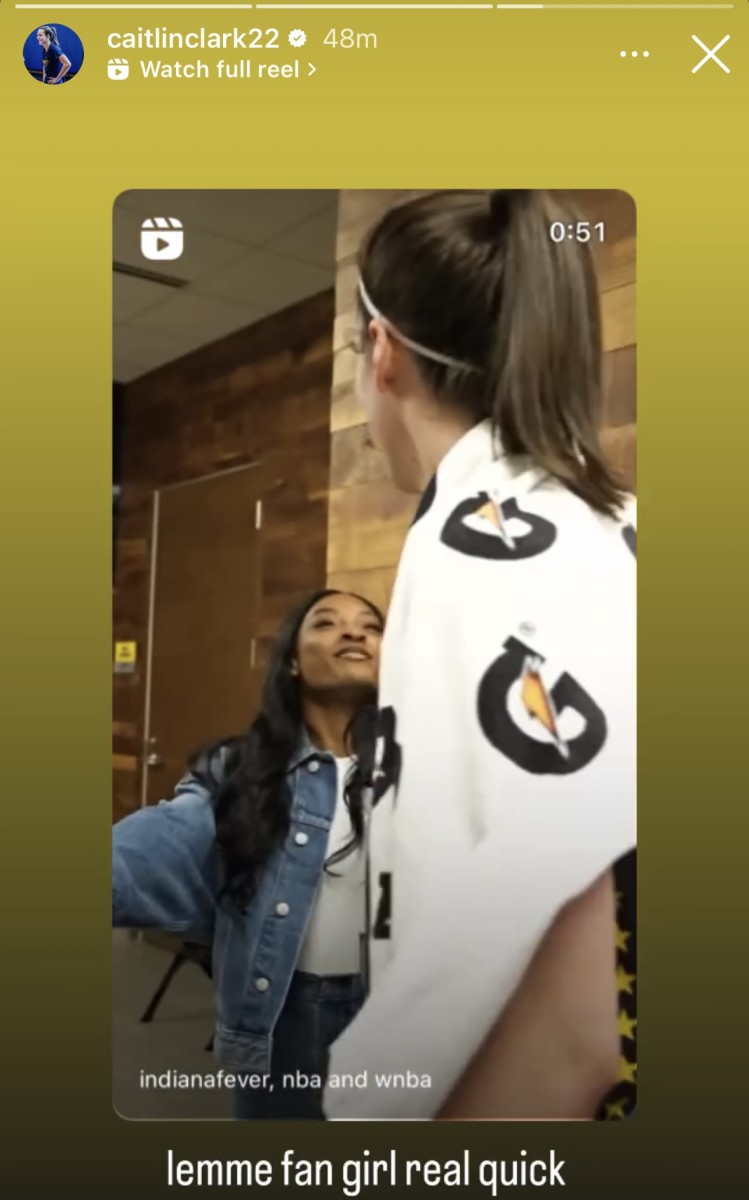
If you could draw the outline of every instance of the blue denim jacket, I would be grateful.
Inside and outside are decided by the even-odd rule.
[[[217,1059],[231,1067],[260,1072],[269,1072],[274,1029],[283,1008],[314,903],[326,855],[336,796],[336,765],[331,755],[319,752],[306,743],[292,760],[287,777],[291,796],[290,829],[284,845],[270,857],[247,913],[242,915],[229,898],[217,899],[223,877],[216,843],[213,807],[207,789],[191,774],[179,783],[173,799],[139,810],[113,827],[113,924],[120,927],[151,928],[191,936],[211,944],[217,1009],[214,1048]]]

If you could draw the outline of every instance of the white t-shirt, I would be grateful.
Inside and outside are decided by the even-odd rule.
[[[350,854],[323,872],[313,910],[297,964],[299,970],[318,975],[346,975],[359,973],[361,969],[361,939],[365,926],[365,857],[361,847],[356,847]],[[350,815],[344,797],[344,786],[353,761],[349,758],[337,758],[336,762],[337,778],[337,792],[335,810],[328,843],[326,859],[348,843],[352,835]]]
[[[326,1091],[325,1112],[331,1118],[435,1116],[497,1019],[557,912],[636,844],[636,594],[634,502],[621,522],[599,515],[563,487],[524,463],[496,457],[488,424],[481,424],[464,436],[445,457],[419,508],[401,557],[381,652],[379,774],[370,829],[371,930],[369,940],[371,993],[357,1017],[333,1046],[330,1067],[339,1085]],[[376,1078],[410,1072],[429,1087],[381,1086]],[[340,1076],[367,1073],[367,1087],[340,1087]]]

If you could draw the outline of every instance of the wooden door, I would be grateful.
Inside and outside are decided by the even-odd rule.
[[[259,698],[260,674],[255,665],[261,593],[259,507],[262,473],[259,467],[251,466],[161,490],[156,497],[149,658],[143,786],[143,801],[150,804],[171,795],[192,752],[211,740],[244,731],[254,715]]]

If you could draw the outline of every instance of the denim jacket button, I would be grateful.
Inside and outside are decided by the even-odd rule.
[[[255,982],[256,989],[260,992],[266,992],[270,986],[268,978],[260,977]]]
[[[309,839],[308,835],[304,832],[297,832],[294,839],[296,844],[301,846],[306,845]]]
[[[284,902],[281,902],[276,905],[276,914],[283,917],[289,914],[290,908],[288,903]]]
[[[320,763],[316,760],[312,760],[308,765],[308,771],[312,773],[319,771],[320,767]]]

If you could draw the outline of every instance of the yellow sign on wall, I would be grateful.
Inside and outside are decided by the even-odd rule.
[[[114,664],[116,673],[128,673],[134,671],[137,657],[137,643],[133,641],[115,642]]]

